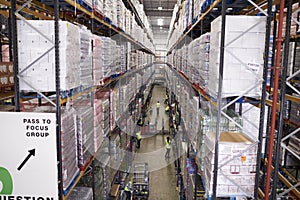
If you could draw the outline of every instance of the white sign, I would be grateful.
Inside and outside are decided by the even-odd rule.
[[[257,74],[259,73],[260,65],[261,64],[255,63],[248,63],[247,66],[248,66],[248,70],[253,72]]]
[[[56,118],[55,113],[20,113],[0,112],[0,125],[1,129],[0,150],[0,200],[34,200],[58,200],[58,183],[56,139]]]

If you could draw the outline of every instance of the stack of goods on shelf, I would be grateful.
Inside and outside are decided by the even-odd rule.
[[[188,61],[190,70],[190,74],[187,74],[187,76],[191,79],[190,81],[196,84],[199,84],[200,82],[199,65],[199,61],[200,63],[201,56],[199,56],[199,38],[194,40],[188,45]]]
[[[194,19],[198,17],[200,15],[201,7],[203,5],[201,5],[203,2],[203,0],[194,0],[193,4],[194,3],[193,7],[194,9],[194,17],[193,15]]]
[[[246,196],[254,196],[254,191],[256,166],[257,146],[254,141],[246,137],[243,133],[237,132],[220,132],[219,155],[219,160],[218,165],[221,166],[222,164],[221,170],[218,170],[217,187],[217,196],[227,197],[232,196],[237,196],[241,195]],[[214,164],[214,160],[215,154],[214,150],[215,142],[215,132],[209,132],[205,138],[205,145],[204,168],[204,177],[206,188],[206,193],[208,196],[212,195],[213,186]]]
[[[185,30],[188,29],[189,26],[192,22],[192,0],[187,0],[183,2],[182,7],[183,12],[183,16],[182,19],[183,17],[185,21],[184,24],[184,28]]]
[[[126,46],[125,44],[121,44],[120,47],[120,72],[125,72],[126,70]]]
[[[179,33],[180,35],[178,28],[178,21],[175,22],[176,18],[179,8],[179,4],[175,4],[172,15],[172,18],[171,19],[169,32],[168,39],[167,49],[170,49],[174,44],[177,41],[178,37]]]
[[[296,102],[292,101],[291,102],[291,106],[290,119],[291,123],[299,127],[300,123],[300,104]],[[299,96],[298,97],[299,99]]]
[[[14,85],[14,80],[13,63],[11,62],[0,62],[0,91],[4,91],[9,87],[10,91]]]
[[[103,77],[102,68],[102,41],[101,37],[97,36],[98,35],[93,35],[93,69],[94,81],[94,85],[100,85],[100,82]]]
[[[199,112],[200,113],[199,116],[201,126],[200,128],[201,132],[198,136],[197,140],[198,154],[197,153],[198,162],[200,166],[199,170],[202,172],[204,171],[204,164],[205,146],[205,140],[206,134],[209,130],[210,124],[209,125],[210,119],[207,114],[208,112],[208,110],[206,109],[200,109]],[[202,103],[201,104],[202,106]]]
[[[129,69],[134,69],[138,68],[138,51],[136,50],[134,51],[132,51],[128,54],[130,54],[129,67]]]
[[[132,14],[130,10],[126,9],[125,14],[125,29],[124,27],[125,32],[129,35],[131,35],[132,20],[133,18],[132,19]]]
[[[90,31],[86,27],[82,26],[80,28],[80,84],[85,88],[93,85],[93,78],[92,73],[93,75],[92,56],[92,35]]]
[[[68,198],[68,199],[73,200],[93,200],[93,192],[92,188],[86,187],[75,187],[72,192]]]
[[[102,112],[100,124],[101,124],[102,128],[104,131],[104,135],[107,135],[109,131],[109,99],[109,93],[107,92],[97,92],[95,96],[95,98],[101,100],[102,102]]]
[[[114,120],[114,121],[118,123],[118,121],[117,121],[122,113],[120,110],[120,98],[119,93],[120,95],[120,91],[119,87],[112,89],[111,91],[111,95],[112,111],[112,116]]]
[[[117,15],[117,4],[118,4],[117,0],[113,0],[112,2],[112,6],[111,11],[112,15],[111,13],[112,16],[111,21],[112,19],[112,24],[117,25],[118,24]]]
[[[195,96],[190,100],[190,101],[188,105],[188,109],[181,112],[187,112],[187,122],[186,126],[188,131],[189,129],[189,133],[191,136],[191,138],[194,143],[193,145],[194,147],[196,146],[196,142],[198,139],[200,128],[200,115],[199,102],[199,98]]]
[[[53,47],[54,41],[54,22],[49,20],[27,20],[27,22],[21,21],[17,21],[18,39],[18,45],[19,71],[22,79],[20,79],[20,90],[39,91],[56,91],[55,68],[55,53],[53,49],[48,53],[32,65],[29,69],[24,70],[28,65],[44,54],[48,50]],[[68,90],[80,86],[80,36],[78,27],[68,22],[63,21],[59,21],[60,54],[60,82],[61,90]],[[43,36],[29,26],[31,25],[45,35]],[[48,35],[48,38],[43,37]]]
[[[117,19],[117,23],[116,25],[123,30],[125,30],[125,12],[126,8],[122,0],[117,0],[117,6],[116,13]]]
[[[94,7],[95,11],[100,13],[103,14],[103,10],[104,2],[103,1],[105,0],[94,0]]]
[[[79,171],[78,165],[77,148],[77,137],[76,130],[77,126],[76,121],[76,111],[73,109],[64,109],[62,110],[61,121],[61,140],[62,162],[62,167],[63,187],[65,191],[68,188]]]
[[[102,106],[102,100],[100,99],[95,98],[94,101],[94,147],[96,152],[100,147],[103,141],[104,137],[104,130],[101,124],[102,120],[103,113]]]
[[[113,0],[104,0],[103,8],[103,12],[104,16],[111,20],[112,20],[113,16],[112,17],[113,11],[112,12],[113,4]]]
[[[77,112],[77,131],[78,153],[78,166],[79,166],[81,170],[83,170],[90,160],[92,155],[94,154],[94,112],[93,107],[88,105],[88,100],[84,101],[82,101],[75,104],[78,104],[74,106]]]
[[[2,45],[1,48],[1,52],[2,56],[1,54],[2,58],[2,62],[10,62],[9,49],[9,45]]]
[[[266,17],[260,16],[227,16],[228,18],[225,30],[225,45],[223,82],[222,97],[239,96],[241,95],[256,98],[261,96],[261,87],[259,83],[262,79],[263,65],[264,61],[263,57],[264,49],[265,31]],[[219,17],[211,23],[211,43],[209,62],[209,76],[208,85],[209,93],[213,98],[217,97],[218,90],[219,70],[219,66],[221,31],[221,17]]]
[[[101,37],[102,41],[102,55],[101,60],[102,58],[102,67],[103,77],[109,77],[111,74],[115,73],[115,68],[116,52],[116,41],[112,40],[111,38],[105,37]]]
[[[115,73],[120,73],[121,71],[121,50],[119,45],[116,45],[115,53],[116,51],[115,58]]]
[[[199,51],[200,55],[198,55],[199,59],[199,69],[198,67],[200,74],[200,86],[203,86],[201,87],[206,88],[208,84],[209,74],[209,61],[210,43],[210,33],[206,33],[206,34],[200,36],[199,41]]]

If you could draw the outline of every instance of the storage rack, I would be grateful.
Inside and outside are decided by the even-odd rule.
[[[276,193],[278,177],[288,189],[278,196],[281,197],[292,191],[299,199],[299,184],[294,178],[294,180],[286,178],[287,170],[278,170],[279,166],[279,153],[281,149],[287,149],[286,144],[282,144],[289,138],[299,132],[299,124],[293,124],[289,119],[283,120],[283,110],[285,99],[296,103],[299,102],[299,97],[286,93],[285,86],[285,80],[289,81],[288,86],[290,86],[293,78],[297,80],[296,76],[299,74],[299,70],[294,70],[292,75],[288,78],[285,77],[285,72],[281,77],[281,97],[278,103],[267,98],[266,96],[267,88],[266,84],[268,62],[265,59],[264,70],[263,96],[259,99],[255,100],[254,106],[255,105],[261,108],[260,123],[259,129],[260,137],[256,144],[259,144],[259,148],[257,156],[257,166],[256,177],[255,194],[254,198],[257,199],[259,193],[260,197],[266,199],[270,198],[263,193],[264,183],[259,183],[258,180],[262,168],[264,175],[266,172],[265,167],[260,165],[261,149],[264,118],[265,106],[271,106],[275,111],[277,106],[279,112],[281,113],[277,116],[278,120],[278,131],[280,132],[277,137],[279,142],[277,143],[276,152],[270,154],[269,160],[275,167],[275,173],[272,177],[275,182],[273,185],[272,199],[274,199]],[[198,16],[193,16],[195,17],[193,21],[181,34],[174,44],[171,44],[169,40],[168,43],[169,49],[167,54],[171,54],[173,49],[178,49],[200,35],[208,31],[210,22],[216,17],[222,15],[222,26],[225,27],[225,15],[235,15],[240,14],[253,15],[260,12],[265,14],[267,16],[267,21],[265,53],[265,58],[267,58],[269,53],[268,50],[269,45],[271,28],[270,24],[274,19],[272,15],[277,14],[271,12],[272,5],[277,5],[278,8],[279,1],[248,1],[239,2],[234,0],[230,4],[225,1],[217,0],[210,2],[209,6]],[[205,88],[191,82],[190,83],[199,93],[203,98],[211,102],[214,106],[218,108],[218,124],[220,124],[220,120],[222,107],[221,106],[222,100],[220,96],[216,99],[213,99],[207,94]],[[298,38],[298,35],[294,35],[290,36],[289,30],[290,26],[291,9],[289,8],[286,15],[287,19],[286,20],[287,24],[285,41],[284,60],[283,65],[285,70],[287,67],[289,38],[294,40]],[[283,125],[284,124],[289,126],[294,125],[293,131],[288,134],[285,132],[286,137],[281,140]],[[281,6],[279,10],[283,11],[283,7],[288,7],[297,2],[290,1]],[[184,79],[190,81],[189,77],[185,75],[178,69],[180,76]],[[214,175],[214,190],[212,198],[216,198],[215,193],[216,181],[217,177]],[[292,89],[295,93],[299,94],[299,86],[298,88],[291,86]],[[221,33],[223,43],[226,36],[223,28]],[[266,138],[266,144],[273,143],[273,139]],[[299,26],[299,14],[297,19],[293,19],[297,24],[297,31]],[[229,103],[226,107],[240,99],[240,96]],[[177,12],[175,22],[177,22],[180,16]],[[295,64],[296,50],[293,54],[294,65]],[[170,65],[170,67],[176,69],[181,66],[174,66]],[[170,36],[172,36],[175,26],[173,26]],[[224,53],[222,52],[220,61],[222,62]],[[290,153],[297,157],[297,155],[290,150]],[[218,139],[216,142],[216,148],[218,147]],[[293,12],[299,12],[295,8]],[[271,174],[270,168],[267,173]],[[272,163],[272,154],[273,156],[273,161],[276,160]],[[182,6],[180,4],[179,9],[180,10]],[[268,191],[269,186],[267,184],[267,189]],[[269,119],[267,124],[270,124]],[[217,171],[216,167],[214,172]],[[216,157],[215,164],[217,161]]]
[[[70,101],[89,94],[92,96],[94,91],[100,91],[108,89],[110,91],[117,81],[121,83],[120,79],[126,79],[126,84],[128,75],[135,76],[135,74],[147,69],[152,64],[143,67],[137,70],[133,70],[129,73],[130,69],[127,63],[126,71],[111,76],[103,80],[103,85],[95,87],[89,87],[81,90],[67,91],[71,93],[66,93],[60,89],[59,70],[60,72],[59,61],[59,54],[58,21],[62,19],[67,21],[74,22],[78,24],[86,25],[94,34],[108,36],[113,38],[120,43],[128,42],[132,44],[132,49],[137,49],[149,54],[153,55],[153,47],[147,47],[139,41],[135,40],[134,38],[112,23],[110,19],[105,16],[101,13],[96,12],[93,8],[81,1],[66,0],[62,1],[57,0],[53,1],[38,1],[34,0],[25,2],[0,0],[0,4],[6,7],[11,9],[12,36],[10,42],[13,43],[11,50],[13,50],[15,81],[14,99],[15,101],[15,111],[19,112],[21,103],[25,97],[19,90],[18,62],[16,20],[17,17],[23,20],[31,19],[42,20],[55,20],[55,43],[52,49],[55,49],[56,88],[56,92],[52,94],[37,92],[37,94],[33,94],[28,98],[34,98],[38,97],[39,102],[44,98],[56,107],[57,128],[56,132],[58,141],[57,142],[58,151],[57,155],[59,172],[58,177],[59,199],[67,199],[73,189],[91,167],[94,174],[94,163],[95,155],[93,155],[82,171],[78,174],[70,188],[66,191],[63,190],[62,183],[62,175],[60,143],[61,121],[61,107]],[[129,0],[124,0],[124,4],[129,5],[130,10],[134,13],[136,19],[139,25],[144,29],[152,43],[153,43],[152,39],[147,31],[136,10]],[[11,98],[13,94],[5,94],[3,98]],[[8,17],[7,11],[0,12]],[[151,79],[151,77],[144,83],[148,84]],[[112,131],[116,128],[111,128]]]

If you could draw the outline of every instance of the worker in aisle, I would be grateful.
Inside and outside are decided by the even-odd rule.
[[[137,138],[137,143],[136,147],[139,148],[140,148],[140,144],[142,139],[141,132],[137,132],[136,134]]]
[[[131,200],[131,192],[132,194],[131,190],[132,186],[132,182],[130,181],[129,181],[124,188],[124,191],[126,195],[126,200]]]
[[[157,116],[159,116],[160,104],[160,102],[158,100],[156,104],[157,112]]]
[[[165,158],[169,158],[170,156],[171,144],[170,137],[167,137],[166,142],[165,140],[166,144],[166,151]]]

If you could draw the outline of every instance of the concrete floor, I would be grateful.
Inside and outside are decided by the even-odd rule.
[[[168,135],[164,135],[159,132],[156,134],[144,136],[143,137],[140,148],[137,152],[135,156],[134,162],[146,162],[149,164],[150,178],[150,200],[174,200],[179,199],[178,191],[176,189],[176,177],[174,163],[172,158],[166,160],[164,156],[166,151],[165,146],[165,140]],[[164,118],[164,128],[168,127],[168,120],[164,110],[165,108],[164,104],[165,92],[165,88],[157,86],[154,87],[150,105],[152,106],[152,114],[150,117],[148,112],[147,114],[151,123],[155,123],[157,120],[157,129],[161,130],[163,118]],[[159,99],[161,105],[160,110],[159,116],[157,116],[156,109],[156,103]]]

